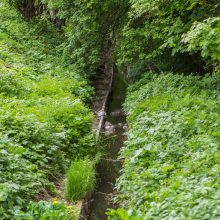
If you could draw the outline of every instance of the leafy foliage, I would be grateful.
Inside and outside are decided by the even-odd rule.
[[[25,213],[16,211],[15,216],[12,220],[44,220],[48,219],[65,220],[76,220],[77,211],[75,207],[73,206],[66,206],[68,205],[55,199],[53,202],[49,202],[41,201],[37,203],[35,202],[30,203],[30,204],[27,209],[29,210]]]
[[[212,17],[214,18],[209,18],[207,19],[203,22],[195,22],[193,26],[192,26],[190,30],[183,38],[183,42],[188,43],[188,47],[187,50],[191,52],[194,51],[201,51],[202,56],[206,58],[210,57],[215,60],[219,60],[220,58],[219,42],[220,30],[220,17]]]
[[[64,30],[67,39],[64,43],[65,48],[64,53],[64,57],[74,64],[79,71],[87,75],[94,75],[98,67],[104,63],[102,62],[107,62],[105,54],[111,45],[110,41],[113,41],[118,30],[124,20],[124,15],[126,15],[128,6],[128,1],[106,0],[102,1],[92,0],[87,1],[77,0],[76,1],[68,0],[57,1],[51,0],[44,0],[43,2],[47,4],[50,10],[57,10],[59,17],[66,20],[66,24]]]
[[[92,121],[93,115],[85,103],[93,93],[93,89],[88,85],[87,81],[82,75],[78,73],[73,65],[67,66],[62,56],[63,50],[62,42],[65,37],[62,32],[58,32],[48,21],[43,18],[27,23],[17,13],[14,9],[9,8],[7,3],[1,1],[0,6],[0,17],[1,21],[0,28],[0,100],[0,171],[1,175],[0,182],[0,219],[12,219],[16,210],[23,210],[34,196],[46,190],[52,194],[56,193],[54,185],[49,180],[54,180],[55,176],[64,176],[65,171],[72,160],[86,156],[93,157],[97,152],[95,145],[95,136],[92,131]]]
[[[133,80],[140,78],[145,71],[163,72],[165,71],[188,74],[192,72],[202,74],[209,72],[219,73],[219,14],[220,4],[218,0],[162,0],[106,0],[102,1],[94,0],[58,0],[27,1],[21,0],[3,0],[0,4],[0,109],[0,172],[2,176],[0,180],[0,214],[2,219],[12,219],[16,210],[20,213],[34,196],[46,190],[56,193],[54,186],[50,181],[56,176],[63,174],[72,161],[87,157],[93,159],[97,152],[94,135],[91,128],[93,115],[85,103],[93,95],[93,90],[88,84],[85,76],[91,76],[107,62],[116,61]],[[130,87],[125,107],[130,125],[129,138],[121,154],[125,158],[124,173],[119,179],[117,186],[120,192],[117,198],[123,205],[124,210],[108,211],[111,219],[219,219],[219,176],[217,171],[219,167],[219,117],[219,77],[202,77],[167,74],[158,75],[147,73],[140,81]],[[72,175],[72,169],[84,169],[85,167],[76,162],[70,168],[68,181],[74,181],[79,189],[79,184],[87,179],[87,176]],[[48,209],[54,209],[53,204],[41,203],[29,206],[32,214]],[[68,199],[81,197],[89,187],[84,188],[80,195],[75,196],[76,192],[69,192]],[[27,24],[14,8],[9,7],[8,2],[30,20]],[[65,211],[61,205],[59,209],[62,215]],[[63,22],[56,26],[56,19]],[[54,213],[50,213],[42,218],[47,218]],[[72,191],[70,183],[68,189]]]
[[[129,126],[128,139],[121,152],[121,157],[125,159],[122,176],[117,180],[117,187],[119,194],[116,200],[121,203],[123,207],[129,209],[129,213],[137,211],[141,212],[142,219],[219,219],[220,196],[219,184],[219,127],[220,123],[219,118],[219,92],[220,86],[219,78],[207,76],[203,78],[194,76],[190,76],[167,74],[163,74],[159,75],[148,73],[142,80],[129,87],[128,97],[124,107],[128,115]],[[127,219],[122,216],[120,219]]]
[[[111,210],[108,210],[106,214],[108,215],[108,220],[142,220],[143,218],[137,214],[137,213],[132,210],[127,210],[129,211],[120,209],[115,210],[109,209]]]
[[[218,0],[210,1],[200,0],[196,1],[188,0],[184,1],[176,0],[166,0],[162,1],[148,0],[136,1],[130,0],[130,7],[126,24],[120,33],[118,38],[116,50],[117,61],[119,65],[123,66],[125,64],[130,66],[130,76],[135,79],[145,71],[155,71],[159,72],[163,71],[182,72],[187,73],[196,72],[201,74],[207,71],[205,68],[215,65],[216,60],[219,60],[218,54],[219,52],[218,41],[219,37],[218,22],[218,16],[220,4]]]

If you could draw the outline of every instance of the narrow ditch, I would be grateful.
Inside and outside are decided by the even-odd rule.
[[[88,219],[91,220],[103,220],[107,219],[106,212],[107,208],[117,208],[117,204],[114,204],[112,200],[115,193],[116,193],[114,188],[116,180],[119,175],[119,172],[121,168],[121,161],[117,160],[119,150],[122,146],[124,141],[126,138],[126,133],[125,135],[127,129],[126,118],[122,110],[122,105],[125,99],[126,95],[126,86],[127,84],[124,77],[120,74],[116,72],[114,75],[112,89],[109,99],[107,110],[107,116],[104,123],[103,134],[101,138],[106,144],[106,150],[97,168],[97,184],[96,189],[92,196],[90,200],[89,216]]]

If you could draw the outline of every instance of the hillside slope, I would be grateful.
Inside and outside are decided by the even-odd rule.
[[[49,194],[53,195],[57,194],[54,183],[64,176],[66,168],[69,166],[71,161],[77,158],[82,158],[86,156],[94,156],[97,152],[95,145],[95,137],[92,130],[92,123],[93,115],[87,106],[86,101],[90,98],[93,93],[93,89],[89,86],[86,79],[74,70],[73,66],[65,62],[62,56],[62,43],[65,38],[64,35],[45,19],[41,18],[26,23],[21,16],[13,9],[8,7],[7,3],[0,3],[0,119],[0,171],[1,175],[0,182],[0,219],[10,219],[28,204],[31,199],[39,200]]]

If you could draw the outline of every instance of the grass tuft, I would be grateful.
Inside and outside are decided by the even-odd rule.
[[[85,197],[86,193],[91,191],[94,189],[95,181],[95,173],[94,166],[90,160],[86,159],[84,160],[74,161],[71,165],[68,171],[66,176],[65,189],[65,198],[69,201],[76,201]]]

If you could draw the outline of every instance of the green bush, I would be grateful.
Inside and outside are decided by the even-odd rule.
[[[31,202],[27,208],[27,212],[22,212],[16,211],[13,220],[76,220],[77,218],[77,212],[76,207],[72,206],[68,206],[64,203],[57,200],[54,200],[54,202],[48,202],[44,201],[36,202]]]
[[[117,209],[118,210],[109,209],[106,213],[108,216],[108,220],[142,220],[144,219],[137,214],[137,213],[132,210],[128,210],[127,212],[127,210]]]
[[[195,22],[189,31],[182,37],[185,44],[186,42],[188,47],[187,50],[190,51],[197,51],[201,52],[201,55],[206,58],[210,58],[210,57],[214,60],[219,60],[220,58],[219,44],[220,28],[220,17],[212,17],[207,19],[202,22]]]
[[[220,138],[219,128],[220,124],[219,113],[220,115],[220,89],[219,78],[210,76],[202,77],[167,74],[147,74],[144,78],[129,88],[128,97],[125,103],[124,108],[128,115],[129,129],[128,138],[121,152],[121,157],[125,159],[122,176],[117,180],[117,188],[119,192],[116,200],[121,203],[123,208],[128,209],[132,212],[139,211],[143,219],[219,219],[220,207],[220,191],[219,172],[220,156],[219,152]]]
[[[66,176],[65,189],[65,198],[70,201],[76,201],[83,198],[87,194],[85,193],[90,192],[94,189],[95,179],[95,174],[94,165],[87,159],[85,160],[81,160],[73,162],[68,171]]]
[[[46,178],[46,172],[38,169],[38,166],[32,163],[27,159],[22,156],[26,153],[26,149],[4,136],[0,135],[1,139],[0,146],[0,171],[1,175],[0,184],[0,219],[10,219],[11,215],[13,215],[15,211],[21,208],[26,205],[29,201],[29,199],[39,192],[39,190],[45,187],[49,188],[50,185]]]

